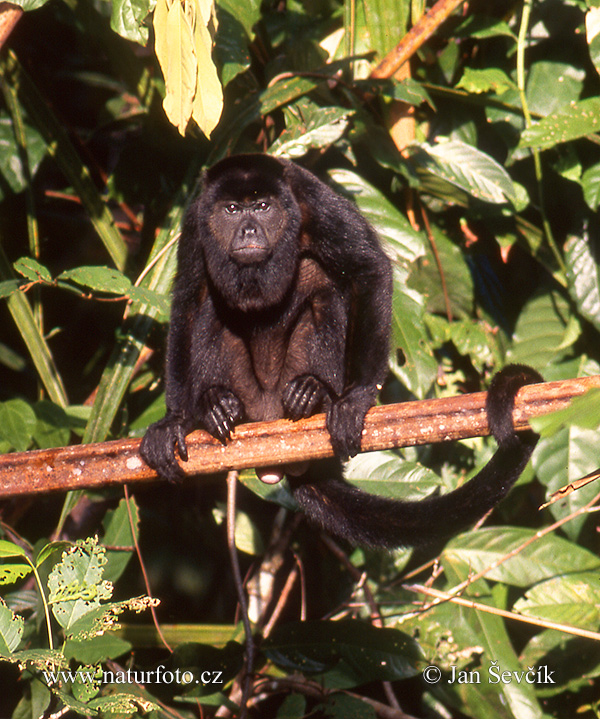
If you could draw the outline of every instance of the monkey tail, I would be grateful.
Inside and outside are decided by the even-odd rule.
[[[542,377],[533,369],[523,365],[509,365],[493,378],[486,400],[486,411],[491,431],[498,444],[498,449],[490,460],[474,478],[459,488],[445,495],[431,497],[418,501],[400,501],[369,494],[346,482],[341,475],[340,463],[335,459],[319,463],[319,475],[323,469],[329,470],[327,479],[316,479],[311,476],[311,467],[301,478],[288,477],[295,498],[304,513],[315,523],[327,531],[354,544],[379,548],[390,548],[428,544],[448,537],[470,526],[495,506],[509,491],[524,469],[539,438],[531,430],[516,434],[512,418],[515,396],[522,386],[544,381]]]

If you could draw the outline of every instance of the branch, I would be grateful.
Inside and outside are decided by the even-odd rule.
[[[371,74],[371,78],[390,78],[399,70],[401,66],[413,56],[417,51],[435,32],[439,27],[464,0],[438,0],[432,8],[420,18],[399,43],[374,69]]]
[[[138,483],[156,480],[158,475],[143,462],[138,453],[140,439],[128,439],[92,444],[0,455],[0,497],[93,488],[124,483]],[[324,414],[297,421],[282,420],[241,425],[235,431],[231,441],[225,447],[204,431],[198,430],[188,436],[189,461],[181,464],[187,474],[209,474],[231,470],[270,466],[333,456]],[[448,441],[489,434],[485,408],[485,391],[450,398],[416,401],[372,408],[367,415],[362,443],[362,451],[370,451]],[[517,430],[529,428],[528,419],[566,407],[572,398],[594,387],[600,387],[600,375],[590,377],[525,386],[517,394],[513,417]]]

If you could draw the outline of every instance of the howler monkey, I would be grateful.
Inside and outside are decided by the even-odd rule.
[[[373,230],[354,207],[308,171],[291,162],[264,155],[239,155],[222,160],[205,173],[203,191],[187,211],[178,250],[178,265],[167,346],[166,379],[167,415],[149,428],[140,447],[144,460],[168,480],[184,476],[174,454],[187,461],[186,435],[198,425],[225,443],[237,423],[285,418],[296,420],[324,410],[336,458],[284,468],[296,500],[308,517],[327,530],[354,543],[378,547],[413,545],[448,536],[476,521],[508,492],[528,461],[536,440],[531,432],[515,434],[512,421],[513,400],[520,386],[542,380],[532,369],[510,365],[493,379],[486,407],[491,429],[500,447],[490,461],[474,479],[453,492],[415,502],[398,501],[364,493],[343,480],[340,460],[359,453],[365,414],[373,404],[386,375],[391,314],[392,268]],[[264,481],[278,481],[282,469],[258,471]]]

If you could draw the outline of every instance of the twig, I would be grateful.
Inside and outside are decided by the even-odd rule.
[[[246,653],[245,664],[241,680],[240,719],[244,719],[247,715],[247,705],[251,693],[255,656],[255,646],[248,614],[248,604],[246,598],[235,541],[236,492],[238,479],[238,472],[230,471],[227,476],[227,543],[240,610],[245,633],[246,645]]]
[[[441,591],[421,585],[408,585],[404,584],[402,588],[415,593],[420,593],[439,600],[448,601],[456,604],[499,616],[533,625],[547,629],[554,629],[569,634],[600,641],[600,633],[568,625],[519,614],[487,605],[447,592]]]
[[[54,491],[65,491],[156,480],[158,475],[144,463],[138,453],[140,439],[127,439],[108,442],[0,455],[0,498]],[[225,446],[202,430],[188,436],[189,461],[181,464],[186,474],[204,474],[289,463],[334,456],[323,415],[316,416],[296,422],[285,420],[243,425],[237,428],[231,441]],[[374,407],[367,415],[362,443],[362,451],[427,444],[489,434],[485,406],[485,392],[480,392],[454,397]],[[568,406],[571,399],[594,387],[600,387],[600,375],[589,377],[526,386],[520,390],[516,399],[513,417],[517,430],[529,428],[528,420]]]

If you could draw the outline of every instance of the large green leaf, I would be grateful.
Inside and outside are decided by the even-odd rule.
[[[545,290],[532,297],[521,311],[514,333],[512,346],[507,353],[507,359],[512,362],[528,364],[540,370],[550,363],[555,362],[565,355],[577,338],[579,333],[578,323],[572,315],[568,301],[558,292]]]
[[[570,103],[575,101],[579,98],[585,78],[585,73],[582,69],[566,63],[542,60],[534,63],[529,70],[527,76],[527,99],[530,112],[545,116],[555,112],[560,111]]]
[[[307,673],[321,675],[325,686],[332,688],[347,688],[375,680],[393,680],[415,676],[418,672],[416,665],[421,659],[421,653],[416,642],[409,636],[397,630],[381,629],[362,623],[350,621],[330,622],[313,621],[307,622],[289,623],[276,628],[264,642],[261,647],[270,660],[288,671],[294,669]]]
[[[600,429],[585,429],[575,426],[570,426],[557,432],[551,437],[544,437],[540,441],[532,462],[537,476],[546,489],[549,496],[570,483],[598,469],[597,447],[600,442]],[[569,515],[590,501],[598,492],[597,484],[593,482],[563,497],[560,502],[553,502],[548,509],[557,520]],[[585,514],[569,522],[561,529],[571,538],[576,539],[587,518]]]
[[[566,107],[547,116],[527,129],[523,131],[519,145],[522,148],[530,148],[547,149],[568,141],[594,134],[600,130],[600,97],[592,97],[576,102],[572,102]]]
[[[486,202],[497,204],[516,201],[516,196],[512,180],[504,168],[490,156],[474,147],[458,140],[439,141],[435,146],[425,142],[411,147],[411,156],[418,169],[424,171],[445,182],[457,187],[477,199]]]
[[[467,532],[453,539],[444,549],[443,560],[454,565],[461,565],[469,573],[476,573],[491,567],[490,571],[484,576],[488,579],[516,586],[525,587],[540,581],[569,572],[600,570],[600,559],[595,554],[564,539],[553,535],[549,535],[536,539],[536,531],[512,527],[492,527],[473,532]],[[493,565],[519,547],[524,547],[521,551],[498,565]]]
[[[600,266],[599,262],[600,238],[594,233],[586,233],[581,236],[574,236],[569,239],[565,247],[565,260],[567,267],[567,279],[569,292],[581,315],[590,322],[600,331]]]
[[[600,625],[600,579],[596,573],[587,572],[585,573],[572,573],[565,576],[556,577],[536,585],[525,593],[525,597],[516,601],[513,610],[525,615],[596,631]]]

